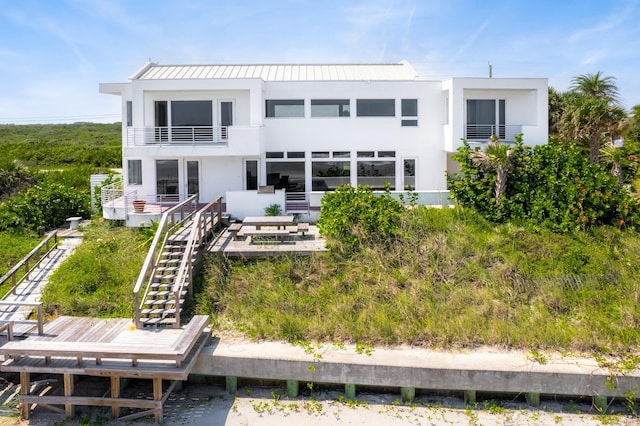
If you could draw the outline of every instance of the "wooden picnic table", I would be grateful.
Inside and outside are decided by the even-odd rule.
[[[249,226],[255,226],[256,230],[260,230],[262,226],[277,226],[278,230],[282,226],[285,230],[287,225],[292,225],[294,222],[294,215],[287,215],[285,216],[248,216],[243,220],[242,224]]]

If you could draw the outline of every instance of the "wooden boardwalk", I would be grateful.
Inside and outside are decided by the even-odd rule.
[[[0,347],[0,353],[6,359],[0,367],[0,371],[20,373],[21,391],[20,400],[22,417],[28,419],[31,403],[74,416],[74,406],[111,406],[113,417],[124,421],[154,414],[157,423],[162,420],[162,405],[178,382],[186,380],[200,352],[209,339],[208,316],[195,316],[188,324],[181,328],[136,329],[130,319],[102,319],[64,316],[44,325],[44,334],[31,336],[24,340],[14,340]],[[74,392],[75,376],[110,377],[110,396],[78,395]],[[30,374],[43,373],[63,376],[63,394],[29,394],[30,384]],[[152,381],[153,399],[131,399],[121,398],[121,383],[128,378],[147,379]],[[135,411],[120,418],[120,408],[127,408]],[[172,381],[163,391],[163,380]],[[61,404],[65,409],[55,407]]]

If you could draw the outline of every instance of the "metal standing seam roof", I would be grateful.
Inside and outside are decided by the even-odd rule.
[[[415,80],[418,76],[412,66],[406,61],[396,64],[265,64],[243,65],[160,65],[150,62],[130,79],[135,80],[159,80],[208,79],[261,79],[265,81],[348,81]]]

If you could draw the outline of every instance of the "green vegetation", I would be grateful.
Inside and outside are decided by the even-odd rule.
[[[521,348],[620,351],[637,346],[640,341],[640,283],[636,280],[640,267],[636,260],[640,245],[638,234],[613,227],[601,227],[566,235],[556,234],[546,230],[532,231],[510,224],[494,225],[468,210],[415,208],[402,214],[395,245],[381,244],[374,238],[364,240],[357,256],[347,257],[335,252],[306,258],[286,257],[245,262],[210,258],[207,267],[206,289],[199,295],[198,311],[213,315],[216,326],[244,332],[253,338],[361,342],[369,344],[394,344],[403,343],[441,347],[492,345]]]
[[[71,315],[105,317],[130,317],[133,313],[132,289],[146,255],[145,237],[141,230],[111,226],[106,222],[95,222],[85,230],[82,244],[71,257],[52,274],[49,285],[44,290],[42,300],[48,315]]]
[[[640,229],[640,204],[638,199],[631,196],[626,188],[601,164],[592,164],[578,144],[562,144],[552,140],[547,144],[532,148],[523,146],[522,140],[519,136],[514,146],[508,148],[504,145],[499,144],[498,155],[488,148],[485,152],[473,149],[465,142],[453,157],[460,162],[460,173],[449,179],[449,186],[453,196],[460,205],[477,211],[488,220],[496,222],[512,221],[518,223],[526,223],[535,229],[545,228],[560,232],[567,232],[602,225],[609,225],[627,229]]]
[[[381,196],[374,195],[370,186],[359,186],[355,188],[349,185],[338,187],[335,191],[326,193],[322,200],[322,214],[317,224],[323,235],[331,238],[330,247],[344,253],[348,253],[358,250],[361,246],[361,242],[369,238],[376,238],[377,242],[391,244],[398,230],[400,215],[403,209],[402,205],[392,198],[388,190]]]
[[[42,239],[34,233],[26,232],[21,233],[7,232],[0,232],[0,277],[4,276],[12,267],[32,250]],[[4,294],[3,288],[0,288],[0,296]]]
[[[0,147],[3,153],[3,157],[16,160],[29,167],[45,168],[84,165],[95,167],[120,167],[121,161],[121,124],[76,123],[72,124],[18,125],[0,125]]]

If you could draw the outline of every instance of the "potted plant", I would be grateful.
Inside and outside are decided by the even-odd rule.
[[[146,202],[147,201],[138,199],[133,201],[134,212],[136,213],[140,213],[144,212]]]

